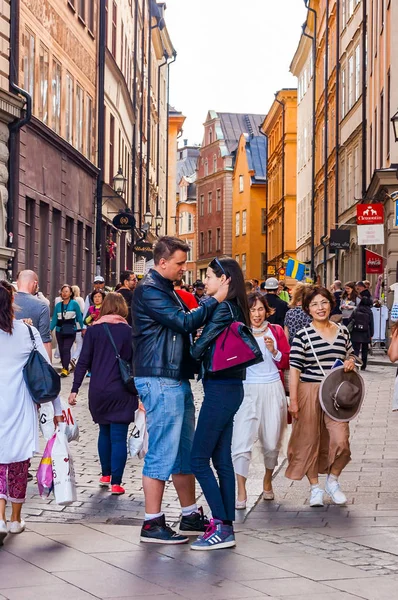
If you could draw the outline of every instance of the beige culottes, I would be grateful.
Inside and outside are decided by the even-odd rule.
[[[351,458],[349,439],[349,424],[335,421],[326,415],[321,407],[318,396],[320,384],[299,382],[298,391],[299,419],[294,421],[288,447],[288,465],[285,476],[293,480],[300,480],[306,475],[309,479],[317,478],[318,474],[329,473],[332,467],[341,470],[347,465]]]

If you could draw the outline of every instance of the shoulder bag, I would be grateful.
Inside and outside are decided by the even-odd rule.
[[[233,321],[215,340],[214,350],[209,371],[212,373],[227,370],[238,366],[243,369],[263,361],[262,353],[249,327],[236,319],[229,303],[227,302]]]
[[[71,336],[75,334],[76,332],[75,324],[68,319],[66,322],[65,317],[65,315],[69,306],[69,302],[65,309],[63,304],[63,302],[61,308],[62,320],[60,328],[60,334],[63,336]]]
[[[113,337],[107,324],[104,324],[104,328],[111,343],[115,352],[119,368],[122,381],[128,391],[132,394],[138,395],[135,385],[133,376],[131,370],[131,366],[129,362],[121,358],[114,341]]]
[[[41,404],[55,400],[60,393],[61,388],[60,377],[52,366],[38,350],[34,336],[31,327],[26,324],[28,328],[33,347],[26,363],[23,368],[23,377],[33,401],[37,404]]]

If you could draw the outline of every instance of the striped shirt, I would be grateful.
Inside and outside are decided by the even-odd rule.
[[[353,350],[349,333],[346,327],[341,325],[334,341],[330,343],[323,338],[319,334],[311,324],[306,329],[302,329],[298,331],[293,341],[290,354],[290,367],[295,368],[301,372],[300,381],[305,382],[313,382],[318,383],[323,381],[323,375],[309,343],[308,336],[309,336],[319,361],[326,374],[333,366],[335,361],[339,359],[344,362],[349,355],[353,354]]]

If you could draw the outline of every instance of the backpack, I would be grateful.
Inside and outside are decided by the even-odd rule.
[[[353,331],[366,333],[369,331],[370,321],[369,315],[367,311],[362,311],[358,309],[357,309],[354,315],[354,322]]]

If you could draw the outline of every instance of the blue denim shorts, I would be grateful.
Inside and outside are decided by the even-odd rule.
[[[146,411],[148,438],[148,451],[145,457],[143,475],[158,480],[167,481],[172,474],[191,474],[190,463],[190,458],[195,426],[195,411],[193,397],[189,381],[158,377],[135,377],[134,380],[138,393]]]

